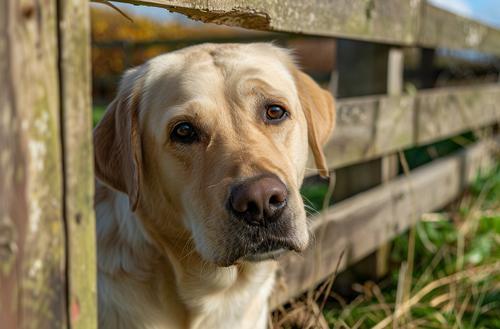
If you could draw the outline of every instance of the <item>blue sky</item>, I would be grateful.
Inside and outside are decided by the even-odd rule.
[[[493,26],[500,27],[500,0],[429,0],[429,2],[437,6],[447,9],[463,16],[469,17],[483,22]]]
[[[500,0],[428,0],[435,5],[449,10],[458,14],[481,21],[490,25],[500,27]],[[188,20],[179,14],[169,13],[167,10],[144,6],[139,6],[114,3],[124,10],[132,13],[147,16],[157,20],[178,20],[187,22]]]

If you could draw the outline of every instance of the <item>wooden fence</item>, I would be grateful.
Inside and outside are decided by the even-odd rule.
[[[364,43],[346,41],[345,51],[362,56],[339,56],[338,86],[343,95],[353,95],[355,90],[364,86],[379,86],[376,96],[345,98],[338,101],[338,128],[326,148],[328,162],[332,168],[346,167],[364,180],[353,181],[348,194],[363,190],[362,185],[378,186],[341,201],[312,220],[316,239],[304,256],[288,255],[281,260],[281,282],[273,298],[273,305],[277,305],[303,292],[326,278],[334,270],[341,250],[346,252],[341,268],[366,256],[417,221],[420,214],[440,208],[457,196],[480,169],[490,166],[499,142],[498,137],[482,140],[458,153],[432,162],[403,177],[397,177],[398,151],[451,137],[470,130],[494,130],[500,119],[500,83],[426,90],[410,94],[403,93],[403,47],[469,49],[500,56],[500,30],[457,16],[418,0],[317,0],[313,1],[235,0],[162,0],[124,2],[161,7],[182,13],[196,20],[260,29],[369,41]],[[20,1],[7,0],[2,2],[0,13],[0,72],[3,78],[0,84],[0,257],[0,316],[2,328],[96,328],[96,268],[95,261],[91,124],[89,10],[87,1],[79,0]]]

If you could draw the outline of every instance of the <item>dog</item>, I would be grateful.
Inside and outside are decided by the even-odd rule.
[[[174,329],[178,328],[259,329],[267,327],[268,300],[273,288],[278,255],[287,250],[303,251],[310,242],[306,216],[299,190],[303,180],[310,148],[320,174],[327,176],[328,170],[322,148],[333,130],[335,119],[334,100],[329,92],[320,88],[312,79],[298,69],[289,51],[268,43],[247,44],[209,44],[197,45],[156,57],[124,74],[117,95],[94,130],[94,145],[96,184],[95,205],[97,224],[99,327],[103,329]]]

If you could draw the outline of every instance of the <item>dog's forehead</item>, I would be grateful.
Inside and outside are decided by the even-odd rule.
[[[222,120],[229,114],[219,110],[228,104],[245,103],[245,97],[252,93],[255,88],[264,86],[264,92],[277,96],[281,99],[287,99],[292,107],[299,102],[294,79],[291,71],[292,61],[286,51],[268,44],[224,45],[213,45],[209,44],[187,48],[156,58],[150,62],[149,86],[146,97],[148,104],[144,107],[149,109],[147,115],[155,125],[163,125],[177,115],[181,115],[195,108],[197,113],[210,116],[214,120]],[[194,107],[186,104],[199,104]]]
[[[187,56],[186,61],[186,73],[185,77],[188,82],[187,86],[192,91],[191,87],[196,86],[198,91],[204,91],[210,94],[214,94],[218,91],[242,87],[242,84],[247,80],[261,80],[273,87],[286,93],[294,90],[294,81],[286,62],[284,62],[285,57],[274,47],[253,47],[250,45],[241,45],[243,46],[209,48],[200,54],[194,52],[192,56]]]
[[[221,45],[207,44],[187,48],[155,59],[152,64],[153,71],[162,74],[161,80],[170,80],[170,87],[175,83],[175,93],[178,98],[180,94],[190,99],[190,96],[199,96],[203,94],[216,96],[229,87],[237,87],[242,81],[255,79],[263,81],[286,94],[295,94],[295,83],[290,69],[292,61],[287,52],[270,44],[227,44]]]

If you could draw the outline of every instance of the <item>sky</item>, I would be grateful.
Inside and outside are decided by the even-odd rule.
[[[429,2],[437,6],[461,15],[467,17],[478,20],[493,26],[500,27],[500,0],[429,0]],[[182,15],[174,13],[169,13],[167,10],[144,6],[139,6],[117,3],[115,3],[118,7],[134,14],[147,16],[153,19],[162,21],[169,20],[175,20],[185,22],[189,22],[189,20]]]
[[[461,15],[467,17],[478,20],[493,26],[500,27],[500,0],[429,0],[430,3]]]

